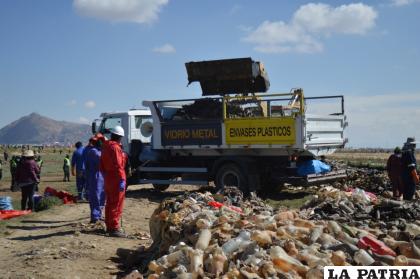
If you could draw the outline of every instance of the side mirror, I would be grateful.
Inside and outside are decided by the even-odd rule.
[[[96,121],[92,122],[91,128],[92,130],[92,134],[96,134],[96,130],[97,126],[96,128],[96,122],[94,122]]]

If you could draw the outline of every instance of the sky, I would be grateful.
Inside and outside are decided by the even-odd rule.
[[[408,136],[420,137],[420,0],[390,0],[357,2],[349,1],[311,1],[191,0],[176,1],[170,0],[0,0],[0,128],[33,111],[55,119],[88,124],[102,112],[121,111],[141,107],[142,100],[153,100],[201,97],[200,87],[196,83],[188,86],[184,62],[227,58],[248,57],[263,62],[270,78],[272,93],[289,92],[291,88],[302,87],[306,96],[344,95],[346,113],[349,125],[346,131],[349,147],[393,147],[402,144]]]

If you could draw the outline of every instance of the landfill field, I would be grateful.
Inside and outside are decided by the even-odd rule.
[[[323,267],[331,265],[420,265],[420,205],[419,201],[407,202],[393,200],[386,173],[379,168],[348,167],[345,163],[333,161],[337,166],[348,169],[348,180],[325,185],[306,187],[280,187],[273,193],[260,193],[259,197],[245,198],[234,188],[228,188],[223,195],[214,193],[214,187],[172,186],[165,192],[158,192],[149,185],[129,186],[123,217],[122,226],[129,238],[118,239],[108,237],[103,233],[103,224],[89,225],[89,205],[85,203],[56,206],[50,209],[0,222],[0,262],[1,278],[107,278],[128,276],[127,278],[238,278],[323,278]],[[50,150],[45,155],[45,169],[40,186],[40,193],[48,186],[61,190],[71,191],[75,187],[74,180],[69,183],[61,182],[61,155]],[[1,196],[12,196],[14,205],[19,204],[20,194],[10,192],[10,178],[6,175],[0,182]],[[372,154],[366,153],[368,159]]]

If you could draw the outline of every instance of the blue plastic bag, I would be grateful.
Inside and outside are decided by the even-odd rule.
[[[12,201],[11,197],[7,196],[1,196],[0,199],[0,210],[13,210]]]
[[[303,162],[302,162],[298,165],[297,172],[299,176],[305,176],[311,174],[319,174],[323,173],[328,172],[332,169],[331,168],[330,166],[318,160],[308,160]]]

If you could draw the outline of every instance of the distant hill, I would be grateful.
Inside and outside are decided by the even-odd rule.
[[[0,129],[0,144],[53,144],[58,141],[61,144],[73,144],[78,141],[86,142],[91,135],[90,126],[85,124],[80,124],[63,121],[57,121],[40,115],[36,113],[32,113],[19,119]]]

